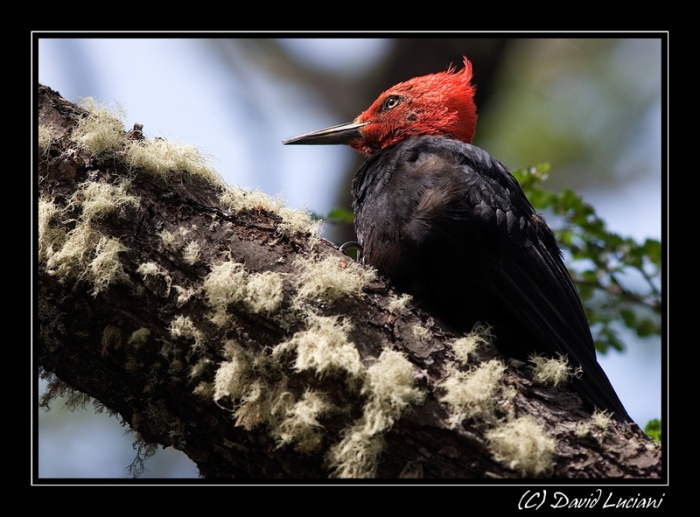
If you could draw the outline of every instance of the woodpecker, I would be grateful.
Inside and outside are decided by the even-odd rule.
[[[465,56],[463,68],[410,79],[387,90],[351,123],[338,125],[284,140],[283,144],[346,144],[368,158],[353,178],[352,191],[355,228],[363,261],[387,276],[396,288],[407,293],[458,332],[466,332],[478,322],[491,326],[496,346],[502,354],[525,361],[534,355],[566,357],[571,367],[582,371],[571,383],[587,404],[609,412],[619,421],[631,420],[596,358],[593,339],[578,292],[565,266],[557,240],[544,219],[537,214],[514,177],[505,166],[482,149],[472,145],[477,120],[471,64]]]

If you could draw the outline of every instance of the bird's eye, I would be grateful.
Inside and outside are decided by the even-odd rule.
[[[383,111],[387,111],[392,109],[394,108],[401,103],[401,98],[398,96],[389,96],[384,102],[382,107]]]

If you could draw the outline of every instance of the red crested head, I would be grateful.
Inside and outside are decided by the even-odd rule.
[[[348,142],[350,146],[364,155],[369,156],[380,150],[412,136],[426,135],[447,136],[470,144],[475,133],[477,116],[474,102],[475,86],[471,85],[472,73],[471,63],[464,57],[464,68],[457,72],[452,66],[445,72],[414,78],[396,85],[381,94],[370,107],[355,119],[354,124],[365,124],[359,130],[361,136]]]
[[[470,143],[475,133],[477,116],[474,102],[475,86],[471,85],[472,73],[471,63],[464,57],[464,68],[457,72],[452,66],[445,72],[414,78],[398,84],[381,94],[371,106],[351,123],[326,128],[283,140],[284,145],[312,144],[316,145],[337,144],[347,144],[364,155],[368,156],[410,137],[425,135],[444,136]]]

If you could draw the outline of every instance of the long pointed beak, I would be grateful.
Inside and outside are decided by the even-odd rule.
[[[349,144],[351,141],[362,137],[360,129],[370,122],[356,123],[353,122],[334,126],[286,139],[281,142],[285,145],[296,145],[305,144],[314,145],[337,144]]]

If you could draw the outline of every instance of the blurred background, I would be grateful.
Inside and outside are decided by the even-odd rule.
[[[597,210],[612,232],[641,241],[647,238],[661,239],[662,181],[662,43],[658,37],[631,39],[496,39],[302,39],[79,39],[55,37],[38,39],[38,80],[75,103],[85,96],[126,109],[125,128],[141,123],[148,138],[161,137],[199,146],[228,184],[282,195],[290,206],[303,207],[321,216],[336,208],[350,206],[350,180],[363,159],[345,146],[282,146],[281,139],[352,120],[389,86],[412,77],[462,67],[462,55],[472,60],[479,118],[475,142],[512,169],[550,163],[548,189],[572,188]],[[90,406],[83,412],[68,412],[56,401],[49,412],[39,411],[39,477],[66,478],[129,478],[126,469],[134,458],[133,437],[114,417],[95,413]],[[631,416],[642,428],[650,419],[661,418],[661,345],[659,336],[641,339],[625,328],[619,329],[627,349],[622,353],[612,350],[598,358]],[[171,448],[158,451],[147,463],[143,478],[183,478],[199,476],[195,465],[182,453]],[[337,243],[352,239],[352,226],[327,224],[324,236]]]

